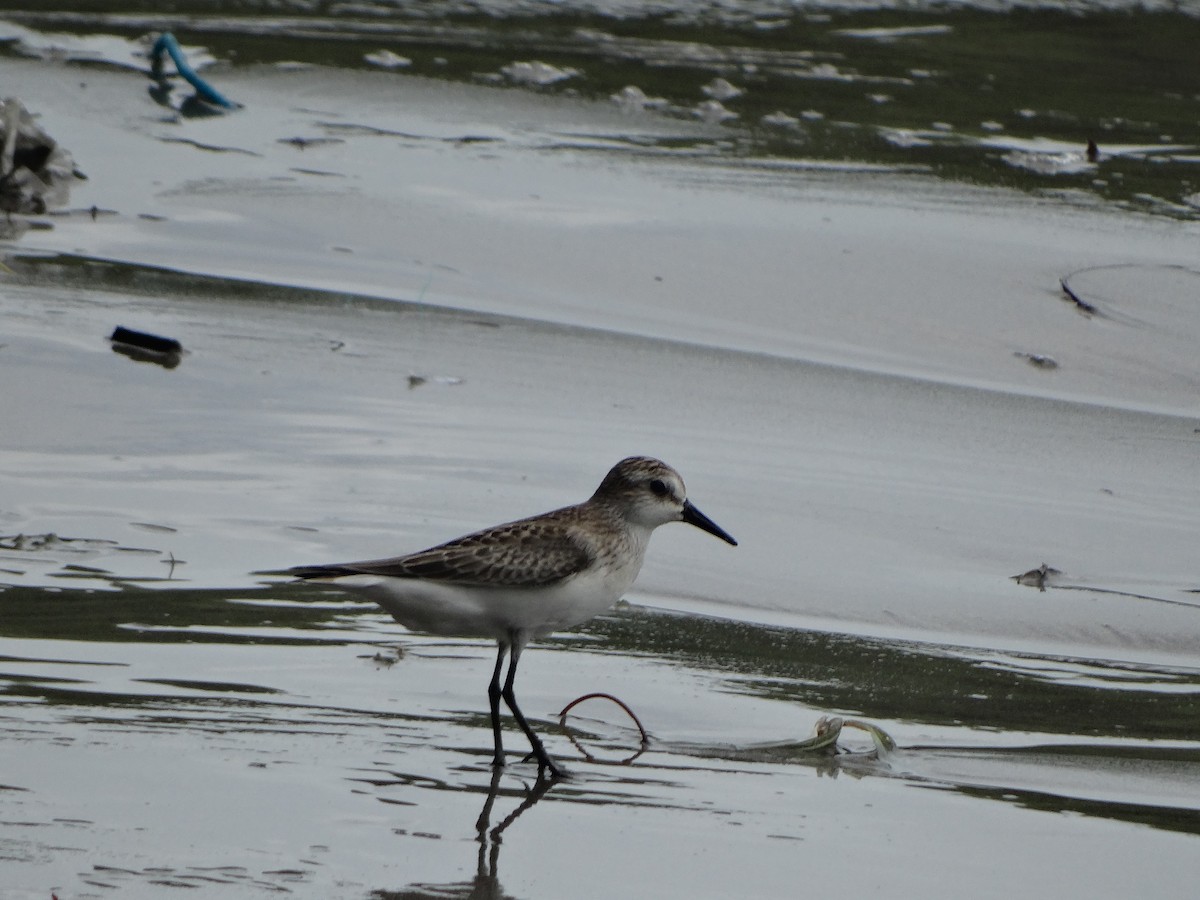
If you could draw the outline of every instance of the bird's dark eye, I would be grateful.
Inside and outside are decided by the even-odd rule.
[[[655,479],[650,482],[650,490],[657,496],[664,496],[668,494],[669,490],[665,482],[659,479]]]

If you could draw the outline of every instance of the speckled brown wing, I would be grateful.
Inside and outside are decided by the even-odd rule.
[[[570,509],[565,509],[551,515],[518,521],[467,535],[429,549],[401,557],[322,566],[299,567],[290,571],[299,578],[317,578],[356,574],[367,574],[401,578],[419,578],[460,585],[533,587],[554,584],[578,572],[590,564],[592,554],[555,520],[570,519]]]

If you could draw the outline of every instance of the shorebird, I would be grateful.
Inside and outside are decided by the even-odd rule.
[[[488,692],[494,741],[493,767],[505,765],[499,704],[502,698],[531,746],[540,777],[547,770],[554,778],[564,775],[520,710],[513,688],[521,653],[530,640],[584,623],[613,605],[633,583],[641,567],[651,533],[657,526],[676,521],[687,522],[735,546],[738,542],[688,501],[682,477],[666,463],[647,457],[630,457],[616,464],[586,502],[475,532],[423,551],[387,559],[295,567],[284,572],[303,580],[334,585],[369,597],[409,630],[437,635],[492,638],[498,643],[498,654]],[[503,664],[512,657],[502,685]]]

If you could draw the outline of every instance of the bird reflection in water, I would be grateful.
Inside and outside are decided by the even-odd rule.
[[[503,770],[497,768],[492,774],[486,799],[476,823],[478,850],[476,875],[473,880],[444,884],[416,884],[396,891],[380,890],[370,894],[371,900],[451,900],[456,897],[465,900],[508,900],[512,896],[504,892],[498,877],[498,862],[503,833],[522,815],[539,801],[558,780],[551,777],[540,777],[526,793],[521,803],[507,816],[493,827],[491,823],[493,809],[500,787]]]

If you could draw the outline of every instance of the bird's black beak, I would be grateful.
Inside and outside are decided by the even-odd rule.
[[[689,501],[685,500],[683,505],[682,520],[703,530],[725,541],[731,545],[737,546],[737,541],[699,510]]]

